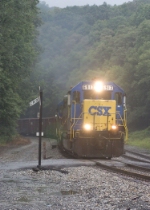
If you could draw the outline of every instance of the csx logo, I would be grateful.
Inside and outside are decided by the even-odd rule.
[[[89,108],[89,112],[92,116],[93,115],[103,116],[101,115],[105,116],[109,116],[112,115],[108,112],[111,108],[111,107],[97,106],[92,106]]]

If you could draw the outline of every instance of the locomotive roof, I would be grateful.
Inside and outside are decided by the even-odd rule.
[[[80,91],[81,90],[83,85],[90,85],[95,82],[94,81],[94,80],[90,80],[92,81],[82,81],[80,82],[71,89],[71,91]],[[113,82],[112,82],[106,81],[108,82],[104,82],[103,81],[104,85],[109,85],[113,86],[113,87],[115,91],[115,92],[119,91],[123,93],[125,93],[125,91],[119,86]]]

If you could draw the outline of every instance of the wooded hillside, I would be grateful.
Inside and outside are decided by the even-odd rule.
[[[79,7],[75,6],[62,9],[58,8],[49,8],[47,4],[42,3],[38,4],[38,0],[34,1],[28,0],[21,1],[17,0],[1,0],[0,3],[0,96],[0,138],[7,136],[7,139],[15,133],[17,120],[22,112],[21,117],[36,117],[39,109],[39,105],[29,108],[29,102],[38,96],[39,85],[42,89],[44,94],[44,104],[43,117],[54,116],[56,105],[68,91],[70,87],[83,80],[87,80],[97,77],[103,80],[115,82],[123,88],[127,94],[128,116],[129,129],[134,128],[134,129],[143,128],[150,126],[150,110],[149,106],[150,102],[150,0],[137,0],[118,6],[111,6],[104,3],[100,6],[88,6]],[[36,29],[38,26],[38,34]]]
[[[30,74],[35,64],[38,49],[35,41],[37,33],[35,29],[39,24],[38,10],[37,8],[38,0],[30,1],[32,0],[26,0],[22,1],[18,0],[1,0],[0,3],[0,140],[11,140],[12,136],[16,134],[17,121],[19,117],[21,112],[26,108],[27,99],[30,91],[29,80]]]
[[[135,0],[132,2],[126,3],[120,6],[111,6],[104,3],[103,5],[99,6],[68,7],[64,9],[54,8],[50,8],[45,4],[40,4],[42,22],[43,23],[39,30],[39,42],[43,51],[40,58],[41,59],[36,68],[37,71],[40,72],[40,78],[43,82],[43,86],[45,91],[47,113],[51,115],[54,112],[51,112],[55,106],[57,96],[62,96],[72,86],[82,80],[91,79],[94,77],[98,77],[104,80],[113,81],[125,89],[127,94],[128,108],[128,121],[130,126],[137,128],[142,126],[145,127],[150,125],[150,119],[149,121],[150,111],[149,107],[150,99],[150,0]]]

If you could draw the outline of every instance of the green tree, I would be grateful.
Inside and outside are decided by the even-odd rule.
[[[26,0],[22,1],[18,0],[1,0],[0,3],[0,71],[0,109],[0,137],[3,138],[9,138],[15,134],[16,122],[18,118],[23,107],[22,107],[24,95],[20,90],[21,86],[20,87],[21,82],[24,78],[28,77],[33,67],[37,54],[37,48],[35,42],[36,34],[36,27],[39,23],[38,16],[38,10],[37,8],[38,0]]]

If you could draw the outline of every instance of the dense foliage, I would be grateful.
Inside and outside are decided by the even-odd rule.
[[[25,107],[25,103],[27,96],[28,92],[28,86],[22,81],[26,78],[28,78],[35,62],[35,59],[37,55],[37,49],[35,41],[36,33],[35,29],[38,24],[38,10],[37,8],[38,0],[22,0],[24,1],[16,0],[1,0],[0,3],[0,139],[10,139],[15,133],[17,121],[19,117],[21,112]]]
[[[100,6],[88,6],[79,7],[75,6],[62,9],[58,8],[50,8],[45,4],[40,4],[41,12],[41,16],[43,23],[39,30],[40,30],[39,42],[40,42],[43,52],[36,68],[38,72],[42,72],[41,79],[44,79],[45,95],[48,104],[52,103],[50,107],[55,107],[54,99],[59,95],[63,95],[69,88],[81,80],[90,79],[94,77],[98,77],[104,80],[114,81],[126,90],[128,101],[128,119],[130,127],[147,127],[150,123],[149,117],[150,113],[149,107],[150,99],[150,35],[150,0],[135,0],[132,2],[126,3],[120,6],[110,6],[105,3]],[[59,91],[51,92],[57,87],[62,93],[56,93]],[[51,80],[51,76],[47,77],[47,75],[53,75],[55,82]],[[53,111],[49,113],[53,116]]]
[[[149,107],[150,99],[150,10],[150,0],[137,0],[118,6],[110,6],[105,3],[100,6],[88,6],[79,7],[75,6],[62,9],[58,8],[50,8],[44,3],[38,4],[38,0],[0,0],[0,138],[6,137],[10,137],[15,133],[17,121],[21,112],[23,117],[36,117],[39,108],[38,104],[32,107],[28,108],[26,113],[22,113],[28,106],[29,102],[38,96],[38,89],[40,85],[44,94],[44,111],[43,116],[54,116],[55,109],[56,105],[61,98],[69,89],[69,88],[82,80],[91,79],[95,77],[115,82],[122,87],[126,91],[128,100],[128,120],[130,128],[148,127],[150,123],[149,117],[150,113]],[[37,47],[36,38],[37,35],[36,28],[39,24],[39,19],[42,19],[42,24],[39,28],[38,42],[41,48]],[[37,62],[36,57],[39,50],[41,51]],[[38,10],[42,11],[38,16]]]

